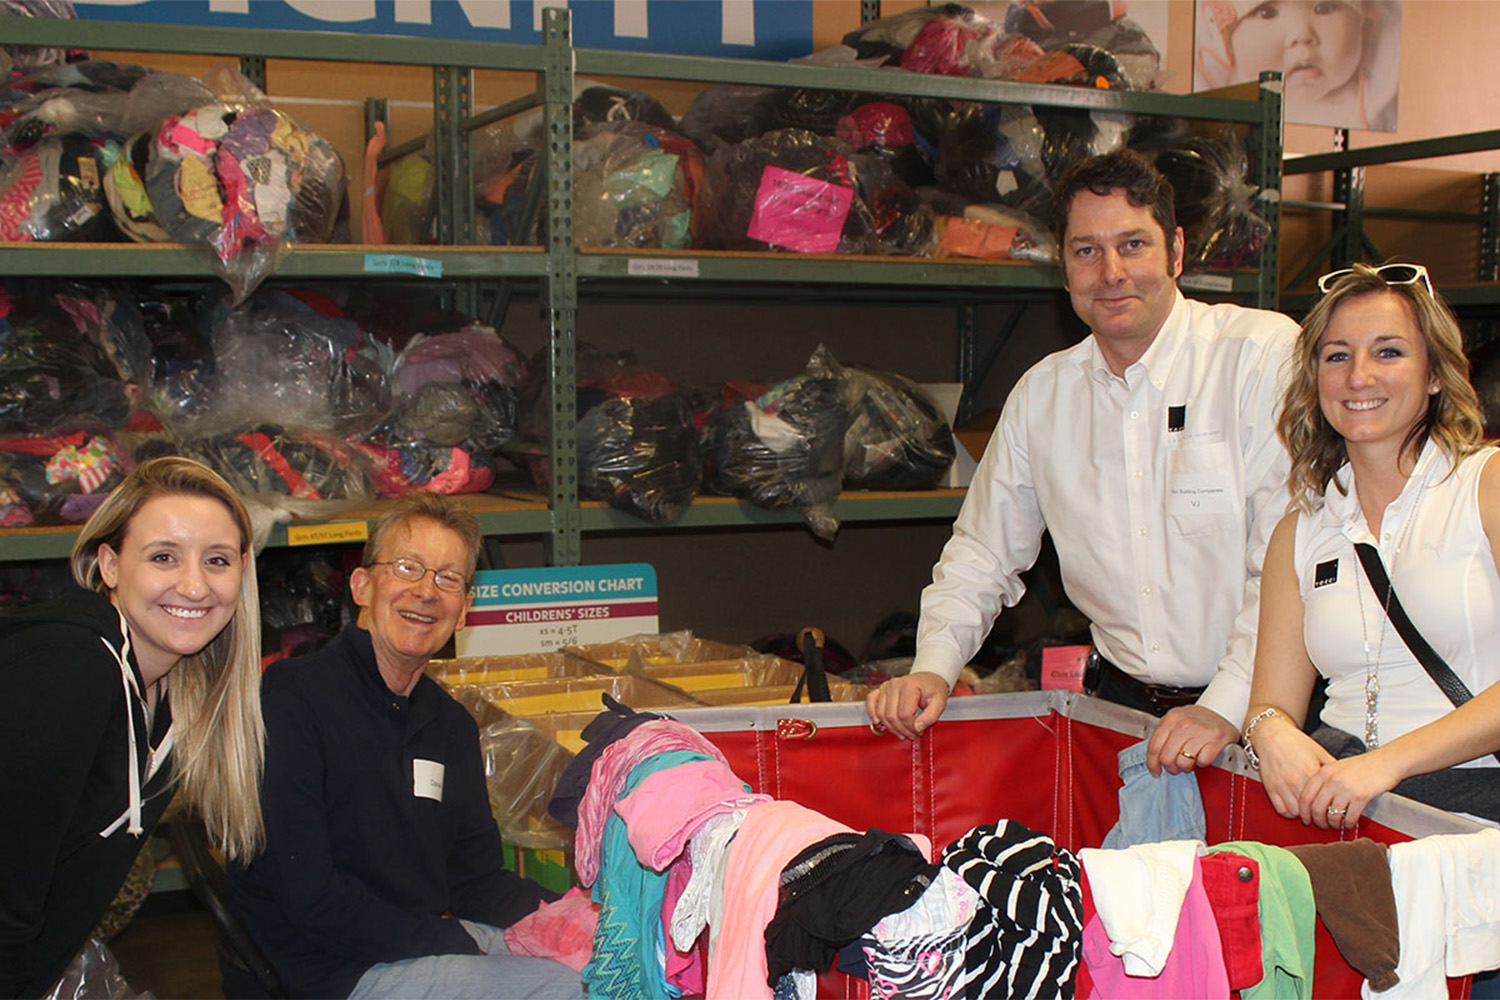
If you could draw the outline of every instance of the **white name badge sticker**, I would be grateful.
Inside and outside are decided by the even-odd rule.
[[[413,759],[413,796],[441,802],[443,798],[443,788],[445,768],[442,763],[423,759]]]
[[[1177,474],[1169,485],[1167,502],[1169,513],[1175,515],[1213,515],[1234,513],[1228,477],[1210,473]]]

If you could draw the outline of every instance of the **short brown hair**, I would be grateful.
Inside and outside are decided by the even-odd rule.
[[[395,528],[415,519],[427,519],[451,530],[460,537],[468,554],[468,566],[467,575],[472,577],[478,558],[483,536],[477,518],[468,507],[452,496],[421,491],[406,493],[394,502],[374,523],[364,548],[362,562],[368,568],[377,560],[386,537]]]
[[[1069,211],[1077,195],[1085,190],[1102,197],[1121,190],[1131,205],[1148,208],[1162,229],[1169,251],[1173,245],[1177,226],[1175,211],[1175,193],[1169,180],[1144,156],[1132,150],[1120,150],[1080,160],[1069,167],[1054,188],[1054,235],[1061,254],[1065,245]]]

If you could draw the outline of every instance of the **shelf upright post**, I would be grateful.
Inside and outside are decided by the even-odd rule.
[[[471,172],[469,133],[461,127],[471,111],[472,69],[452,66],[433,66],[434,129],[432,137],[435,214],[438,243],[444,245],[467,244],[474,242],[474,202]],[[478,316],[478,289],[472,281],[458,283],[450,305],[469,316]]]
[[[578,492],[576,370],[577,263],[574,242],[572,120],[574,78],[569,9],[548,7],[543,12],[545,139],[543,150],[547,189],[547,247],[548,273],[544,283],[549,326],[549,385],[548,454],[550,467],[552,531],[547,540],[547,560],[550,565],[578,565],[581,561],[581,515]]]
[[[957,423],[963,423],[972,418],[974,407],[973,397],[977,391],[975,328],[975,307],[971,305],[959,306],[957,318],[958,350],[957,376],[963,388],[957,412],[954,416]]]
[[[267,80],[266,59],[260,56],[242,55],[239,59],[239,72],[264,94],[266,92]]]
[[[1252,128],[1251,156],[1261,210],[1270,224],[1268,233],[1259,250],[1255,300],[1254,305],[1260,308],[1276,309],[1279,301],[1279,236],[1283,178],[1282,169],[1283,142],[1284,98],[1282,75],[1275,71],[1264,71],[1260,74],[1259,90],[1261,118],[1258,128]]]
[[[1329,261],[1330,270],[1346,267],[1364,258],[1363,249],[1364,190],[1365,168],[1361,165],[1335,169],[1333,199],[1344,207],[1334,213],[1339,235],[1334,244]],[[1348,129],[1339,129],[1336,134],[1340,151],[1347,150]]]
[[[1500,236],[1500,173],[1489,172],[1481,175],[1480,237],[1477,280],[1481,282],[1494,282],[1500,278],[1500,248],[1496,245]]]

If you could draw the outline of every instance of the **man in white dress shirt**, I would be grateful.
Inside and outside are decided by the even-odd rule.
[[[1171,186],[1143,156],[1125,150],[1079,162],[1058,184],[1056,200],[1060,254],[1073,307],[1093,333],[1079,344],[1048,356],[1024,374],[1011,393],[922,601],[916,656],[910,675],[887,682],[869,696],[867,708],[873,725],[909,739],[938,721],[958,673],[980,646],[1002,608],[1016,605],[1025,590],[1020,576],[1038,557],[1043,531],[1051,532],[1067,596],[1090,619],[1095,652],[1085,688],[1099,696],[1164,716],[1148,744],[1148,768],[1175,773],[1210,764],[1237,733],[1248,703],[1262,558],[1272,529],[1286,508],[1287,459],[1276,437],[1275,417],[1297,325],[1279,313],[1188,300],[1176,288],[1184,260],[1184,232],[1176,225]]]

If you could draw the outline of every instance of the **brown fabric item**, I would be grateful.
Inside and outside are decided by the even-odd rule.
[[[1399,958],[1399,934],[1386,846],[1366,837],[1352,841],[1286,847],[1306,868],[1310,876],[1317,912],[1348,964],[1368,979],[1373,991],[1385,991],[1399,982],[1395,969]]]

